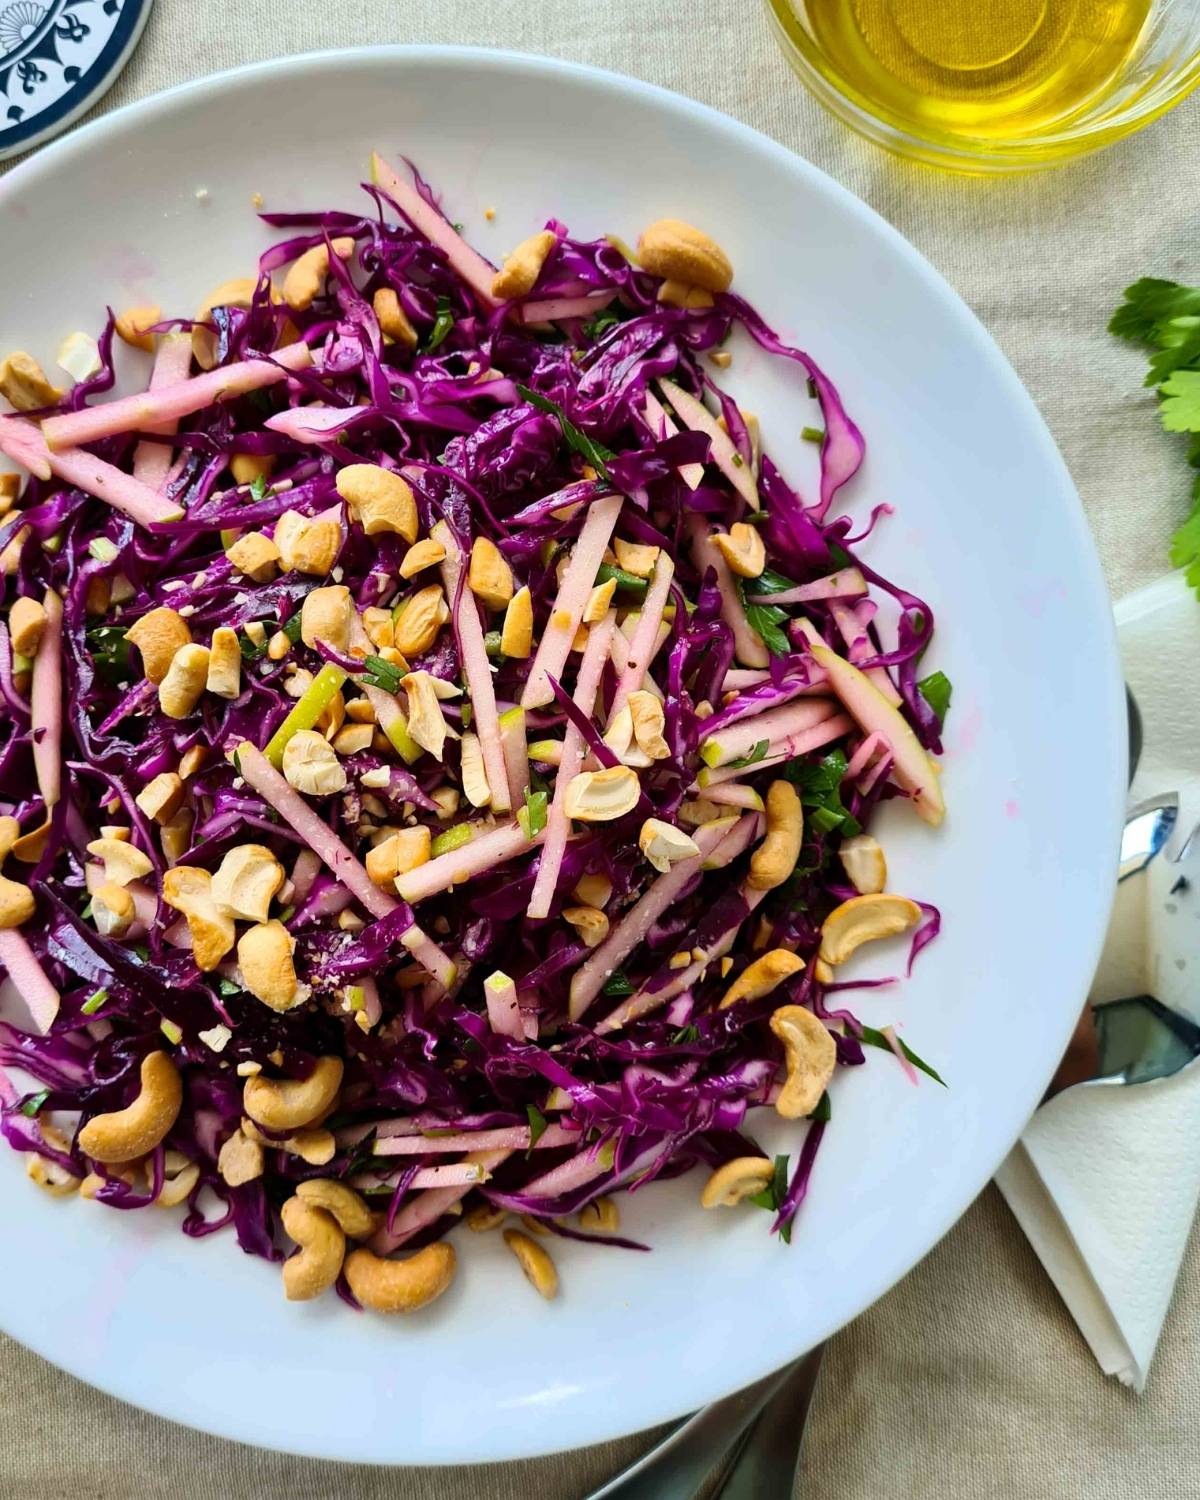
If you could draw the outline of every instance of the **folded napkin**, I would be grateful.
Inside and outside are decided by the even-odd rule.
[[[1041,1107],[997,1175],[997,1183],[1105,1373],[1142,1392],[1200,1196],[1200,1059],[1172,1076],[1136,1085],[1086,1084],[1067,1089]],[[1121,601],[1115,609],[1125,675],[1143,715],[1144,747],[1130,802],[1177,791],[1181,808],[1172,838],[1144,876],[1122,886],[1091,997],[1096,1006],[1144,992],[1197,1021],[1200,1016],[1200,836],[1179,856],[1200,818],[1200,756],[1200,695],[1196,691],[1196,663],[1200,658],[1200,605],[1180,575],[1173,575]]]

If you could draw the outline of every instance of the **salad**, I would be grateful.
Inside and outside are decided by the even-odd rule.
[[[552,1245],[575,1239],[643,1251],[620,1233],[619,1197],[699,1167],[704,1207],[756,1206],[787,1240],[831,1116],[830,1081],[880,1048],[912,1076],[933,1072],[887,1028],[866,1027],[846,1007],[839,967],[867,941],[910,933],[910,960],[939,930],[937,909],[888,888],[885,852],[868,828],[881,801],[899,799],[931,826],[945,810],[935,760],[951,684],[920,667],[935,627],[928,604],[871,569],[860,550],[886,505],[861,530],[834,503],[863,460],[864,441],[827,376],[733,291],[730,259],[708,234],[672,218],[645,227],[634,251],[615,238],[579,240],[553,218],[495,267],[471,246],[414,168],[401,174],[376,155],[364,212],[261,213],[281,235],[249,278],[221,283],[190,319],[145,306],[110,313],[98,338],[72,332],[58,351],[62,388],[23,350],[1,362],[0,475],[1,689],[6,705],[0,759],[0,1129],[40,1188],[112,1209],[177,1208],[191,1237],[231,1227],[243,1251],[280,1264],[288,1298],[327,1293],[381,1313],[419,1309],[451,1285],[464,1235],[499,1228],[531,1283],[548,1297],[559,1285]],[[795,373],[797,425],[819,449],[819,485],[803,498],[764,449],[756,420],[718,382],[735,362],[735,329]],[[793,1121],[795,1147],[772,1159],[754,1141],[755,1118]],[[117,368],[138,393],[108,400]]]

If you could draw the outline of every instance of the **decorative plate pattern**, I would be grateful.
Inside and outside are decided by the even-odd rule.
[[[102,96],[118,75],[136,45],[149,14],[152,0],[0,0],[0,160],[29,149],[63,130]]]

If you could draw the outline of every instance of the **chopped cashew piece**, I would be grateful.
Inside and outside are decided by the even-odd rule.
[[[477,735],[473,733],[464,733],[461,740],[461,775],[463,791],[473,806],[477,808],[488,806],[491,800],[491,791],[486,774],[481,743]]]
[[[581,1229],[606,1233],[617,1233],[620,1227],[620,1214],[616,1203],[611,1197],[602,1196],[585,1205],[578,1215],[578,1222]]]
[[[612,544],[618,565],[625,571],[637,577],[649,579],[652,575],[661,550],[658,546],[634,543],[615,538]]]
[[[345,1250],[345,1236],[336,1221],[322,1209],[296,1196],[285,1201],[281,1214],[284,1231],[302,1248],[283,1263],[282,1273],[287,1300],[310,1300],[321,1295],[333,1285],[341,1271]]]
[[[533,288],[546,261],[557,245],[557,237],[551,230],[542,230],[520,243],[505,260],[501,270],[494,275],[491,286],[492,297],[506,301],[526,296]]]
[[[347,783],[347,775],[335,752],[324,736],[313,730],[302,730],[293,735],[284,748],[282,759],[282,768],[285,778],[292,787],[308,796],[327,796],[344,790]]]
[[[400,682],[407,694],[408,708],[408,732],[414,741],[438,760],[442,761],[446,738],[458,738],[457,732],[448,725],[442,711],[435,680],[427,671],[409,672]]]
[[[517,1259],[528,1281],[547,1300],[553,1299],[558,1291],[559,1282],[555,1264],[546,1249],[528,1236],[516,1230],[506,1230],[503,1236],[505,1243]]]
[[[766,566],[765,544],[757,527],[740,522],[734,524],[728,533],[716,532],[711,539],[722,555],[733,573],[743,578],[750,579],[759,578]]]
[[[372,301],[373,310],[382,333],[409,349],[414,349],[418,342],[418,335],[402,306],[395,290],[389,287],[380,287],[374,294]]]
[[[285,870],[270,849],[260,844],[247,844],[234,847],[227,851],[211,881],[211,893],[213,901],[235,919],[259,923],[267,921],[271,901],[284,884]]]
[[[720,246],[706,234],[685,222],[675,219],[662,219],[651,224],[643,232],[638,241],[638,258],[644,269],[654,275],[692,287],[700,287],[712,292],[726,292],[731,284],[733,271],[728,257]]]
[[[878,841],[868,834],[860,834],[842,841],[838,851],[841,862],[851,883],[860,895],[872,895],[880,893],[885,889],[887,878],[886,858]]]
[[[573,893],[581,903],[603,909],[611,898],[613,890],[612,882],[607,875],[599,872],[590,872],[578,878]]]
[[[92,892],[91,901],[92,918],[98,932],[102,935],[119,937],[127,931],[136,914],[135,902],[127,889],[110,881],[105,881]],[[29,906],[32,913],[32,898]]]
[[[167,717],[178,720],[186,718],[195,710],[206,688],[210,654],[209,648],[198,644],[189,644],[180,647],[176,652],[164,677],[159,685],[158,697],[160,709]]]
[[[407,658],[423,655],[431,649],[442,627],[451,617],[441,584],[431,584],[421,589],[406,602],[394,623],[394,645]]]
[[[639,847],[643,855],[655,869],[664,874],[669,872],[673,864],[699,856],[701,851],[693,839],[677,827],[661,819],[650,817],[643,822],[639,835]]]
[[[603,619],[609,608],[616,589],[616,579],[614,578],[593,587],[583,611],[582,624],[589,625],[597,623]]]
[[[150,353],[154,353],[155,335],[148,330],[161,320],[161,309],[156,304],[130,307],[115,316],[114,325],[117,336],[128,345]]]
[[[864,943],[899,934],[915,926],[921,919],[921,908],[910,899],[897,895],[880,893],[856,896],[838,906],[826,917],[821,930],[820,959],[831,966],[845,962]]]
[[[443,544],[435,539],[426,538],[416,542],[408,549],[398,569],[399,575],[405,579],[410,579],[420,572],[445,560],[446,550]]]
[[[724,1163],[711,1174],[701,1194],[701,1206],[707,1209],[723,1206],[735,1206],[745,1199],[767,1189],[774,1177],[773,1161],[763,1157],[746,1156],[733,1159]]]
[[[14,652],[31,659],[36,656],[47,622],[46,610],[41,603],[27,596],[22,596],[13,601],[8,620],[11,645]]]
[[[333,747],[338,754],[348,756],[366,751],[372,745],[375,731],[373,723],[350,723],[337,731],[332,740]]]
[[[127,840],[107,837],[91,841],[86,850],[104,863],[105,880],[123,887],[135,880],[142,880],[154,867],[147,855]]]
[[[191,632],[185,619],[174,610],[167,607],[156,607],[136,621],[126,632],[126,640],[137,647],[141,655],[145,677],[157,686],[165,678],[177,651],[192,641]]]
[[[153,1051],[141,1063],[139,1093],[127,1107],[118,1111],[96,1115],[78,1130],[78,1147],[85,1155],[103,1163],[124,1163],[153,1151],[172,1129],[182,1106],[183,1090],[179,1072],[169,1055],[162,1051]]]
[[[528,586],[523,586],[512,597],[506,610],[501,632],[501,651],[505,656],[516,659],[525,659],[530,655],[532,648],[533,616],[531,595]]]
[[[662,282],[657,295],[658,302],[687,309],[707,309],[714,305],[713,293],[702,287],[694,286],[678,280],[668,279]]]
[[[389,833],[366,854],[365,865],[369,876],[378,887],[390,891],[399,876],[427,862],[431,855],[432,835],[427,825],[417,825]]]
[[[275,523],[273,541],[279,552],[282,566],[285,571],[297,571],[313,576],[326,576],[333,565],[341,546],[342,535],[339,523],[329,516],[319,519],[309,518],[291,509],[283,513]]]
[[[788,949],[775,948],[755,959],[728,988],[718,1008],[723,1010],[744,999],[758,1000],[773,992],[782,982],[805,969],[804,960]]]
[[[415,543],[418,527],[418,518],[415,498],[410,485],[398,473],[377,464],[359,463],[346,466],[336,476],[337,491],[357,516],[366,535],[388,533],[400,535],[406,542]]]
[[[176,865],[165,872],[162,885],[163,900],[186,917],[192,940],[193,957],[198,967],[205,972],[213,970],[234,946],[236,934],[233,919],[214,902],[211,891],[212,875],[206,870],[194,866]]]
[[[261,532],[251,530],[237,538],[225,551],[225,556],[233,567],[256,583],[266,583],[274,577],[280,558],[280,550],[274,541]]]
[[[491,540],[483,536],[477,536],[472,545],[468,570],[468,584],[473,594],[492,610],[505,609],[513,597],[514,581],[511,568],[501,552]]]
[[[0,876],[0,930],[11,930],[19,927],[33,916],[35,908],[35,900],[31,891],[25,885]]]
[[[241,650],[236,631],[224,625],[215,629],[211,637],[206,682],[207,691],[229,700],[237,699],[241,691]]]
[[[261,1143],[251,1139],[240,1128],[223,1143],[218,1156],[218,1171],[224,1182],[231,1187],[241,1186],[262,1176],[264,1169],[264,1152]]]
[[[321,242],[301,254],[291,265],[285,277],[282,290],[284,300],[293,311],[307,311],[319,295],[329,271],[330,261],[329,246]],[[341,260],[348,260],[356,248],[352,237],[339,237],[332,241],[333,252]]]
[[[237,485],[253,485],[257,480],[269,478],[275,467],[276,455],[233,452],[230,458],[230,472]]]
[[[102,366],[97,342],[92,336],[81,331],[75,331],[66,336],[56,354],[56,364],[78,382],[86,381],[99,372]]]
[[[18,411],[31,411],[54,405],[63,395],[62,390],[51,383],[39,363],[23,351],[15,351],[0,363],[0,394]]]
[[[280,921],[270,920],[261,922],[244,932],[237,944],[238,962],[246,988],[273,1011],[286,1012],[307,999],[308,988],[299,984],[293,962],[294,940]]]
[[[771,890],[784,883],[792,874],[798,861],[803,835],[803,810],[799,795],[790,782],[775,780],[769,787],[766,802],[767,834],[751,858],[748,884],[754,890]]]
[[[589,905],[566,907],[563,911],[563,918],[574,927],[588,948],[595,948],[607,937],[610,925],[609,919],[602,909]]]
[[[670,750],[663,735],[665,720],[663,703],[648,690],[638,689],[629,695],[626,705],[631,717],[633,738],[638,748],[646,758],[648,763],[669,757]]]
[[[624,816],[636,807],[641,795],[640,785],[636,772],[626,766],[616,766],[597,772],[583,772],[573,777],[566,790],[565,811],[569,818],[587,822],[608,821]]]
[[[355,612],[352,596],[347,586],[336,584],[312,589],[304,598],[301,614],[301,636],[305,645],[315,649],[317,642],[321,641],[338,652],[346,653],[349,648],[350,634]]]
[[[419,1310],[444,1293],[453,1280],[456,1266],[456,1254],[453,1246],[443,1239],[430,1245],[403,1260],[384,1259],[363,1248],[355,1249],[345,1260],[344,1273],[352,1294],[362,1306],[381,1313],[406,1313]]]
[[[182,803],[184,788],[182,777],[174,772],[163,772],[153,778],[135,798],[136,805],[150,819],[161,824],[168,822],[178,811]]]
[[[785,1005],[774,1011],[770,1021],[771,1030],[784,1045],[787,1075],[775,1106],[778,1113],[785,1119],[799,1119],[810,1115],[817,1106],[833,1075],[836,1064],[836,1046],[833,1036],[820,1018],[803,1006]]]

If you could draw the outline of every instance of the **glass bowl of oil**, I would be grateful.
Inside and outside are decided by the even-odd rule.
[[[976,173],[1042,168],[1121,139],[1163,114],[1200,83],[1200,0],[766,0],[775,29],[792,67],[825,106],[864,136],[901,155],[941,167]]]

